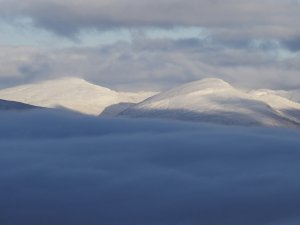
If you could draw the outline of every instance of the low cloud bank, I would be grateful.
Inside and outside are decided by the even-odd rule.
[[[204,224],[223,225],[227,224],[234,225],[285,225],[299,224],[300,184],[298,173],[300,156],[300,132],[291,130],[263,128],[245,128],[225,127],[155,120],[139,120],[105,119],[53,112],[36,111],[24,113],[0,113],[0,223],[12,225],[26,224],[37,225],[97,224],[122,225],[193,225]]]

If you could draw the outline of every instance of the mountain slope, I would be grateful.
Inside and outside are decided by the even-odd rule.
[[[151,95],[151,93],[121,93],[99,86],[92,84],[82,79],[78,78],[67,77],[55,80],[40,82],[42,83],[31,84],[0,90],[0,98],[7,100],[17,101],[38,106],[54,108],[61,107],[87,114],[95,115],[99,115],[106,107],[123,102],[134,103],[140,102]]]
[[[276,91],[265,89],[261,89],[263,90],[258,90],[252,91],[249,93],[258,99],[267,103],[268,104],[281,115],[291,119],[299,123],[300,123],[300,103],[289,100],[291,99],[284,98],[282,94],[279,94],[283,92],[281,91]]]
[[[270,92],[274,94],[282,97],[292,101],[295,102],[300,103],[300,90],[292,90],[288,91],[282,90],[268,90],[268,92]]]
[[[288,126],[297,126],[297,121],[286,117],[278,112],[269,105],[266,101],[260,100],[258,96],[244,92],[234,88],[229,84],[219,79],[210,78],[199,81],[189,83],[175,88],[160,94],[154,96],[122,112],[120,115],[132,117],[146,117],[165,118],[196,121],[217,123],[221,124],[244,125]]]
[[[0,111],[22,111],[27,110],[36,109],[39,108],[31,105],[25,104],[18,102],[12,101],[8,101],[0,99]]]

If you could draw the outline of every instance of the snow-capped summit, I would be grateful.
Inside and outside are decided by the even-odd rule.
[[[137,117],[146,117],[165,118],[187,120],[225,124],[246,125],[288,126],[295,126],[298,121],[286,117],[274,109],[265,101],[261,100],[258,96],[244,92],[233,87],[223,80],[210,78],[185,84],[154,96],[148,99],[143,102],[129,108],[121,113],[122,116]]]
[[[208,78],[198,81],[190,82],[174,88],[168,91],[159,94],[159,96],[155,96],[155,99],[161,98],[165,99],[166,98],[171,98],[175,97],[188,95],[197,93],[199,95],[203,95],[220,92],[227,90],[231,90],[232,86],[228,83],[220,79],[214,78]]]
[[[232,86],[228,83],[220,79],[214,78],[207,78],[205,79],[196,81],[181,85],[181,86],[173,88],[172,90],[168,91],[168,93],[170,93],[174,92],[177,94],[185,94],[197,91],[200,91],[204,93],[210,93],[225,90],[232,89]]]
[[[227,82],[221,79],[217,78],[206,78],[204,79],[195,81],[184,84],[179,87],[181,89],[187,89],[191,90],[200,89],[225,89],[232,88],[232,86]]]
[[[187,83],[158,94],[154,96],[139,104],[139,106],[151,103],[157,103],[161,101],[162,104],[167,100],[170,102],[169,107],[176,108],[177,106],[179,107],[183,104],[188,103],[188,105],[192,105],[191,102],[179,101],[181,100],[185,100],[185,98],[190,98],[194,100],[193,96],[204,96],[212,94],[217,94],[221,92],[231,92],[234,88],[229,84],[221,79],[211,78],[201,80]],[[173,104],[175,100],[179,104]],[[197,108],[197,105],[192,106]],[[172,100],[172,102],[169,101]]]
[[[134,103],[139,102],[153,94],[151,93],[119,93],[104,87],[92,84],[83,79],[71,77],[66,77],[58,79],[40,82],[39,83],[23,85],[2,90],[0,90],[0,98],[7,100],[17,101],[38,106],[53,108],[60,107],[65,108],[87,114],[95,115],[99,115],[106,107],[123,102],[130,103]]]

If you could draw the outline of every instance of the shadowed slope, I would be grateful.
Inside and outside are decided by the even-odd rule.
[[[22,103],[13,101],[9,101],[3,100],[0,99],[0,111],[21,111],[35,109],[41,108],[39,107],[38,107]]]

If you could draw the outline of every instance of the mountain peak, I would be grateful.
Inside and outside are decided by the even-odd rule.
[[[73,93],[76,92],[79,94],[82,92],[86,92],[86,91],[90,92],[92,90],[97,90],[98,92],[109,93],[113,93],[114,91],[108,88],[101,86],[93,84],[81,78],[77,77],[70,77],[66,76],[68,77],[63,77],[50,80],[46,80],[35,83],[23,85],[7,89],[9,90],[10,89],[14,91],[18,90],[22,90],[26,89],[30,93],[33,89],[35,93],[36,92],[42,92],[46,91],[54,94],[55,95],[68,95]]]
[[[80,82],[87,82],[85,79],[77,77],[76,77],[67,76],[63,77],[55,79],[55,80],[60,81],[65,81]]]
[[[195,81],[181,85],[170,90],[160,94],[160,96],[164,98],[167,97],[175,96],[184,95],[190,94],[195,92],[205,94],[213,93],[217,92],[230,90],[234,88],[228,83],[220,79],[216,78],[207,78],[201,80]]]
[[[53,83],[57,84],[67,84],[68,86],[72,85],[85,84],[92,84],[87,81],[81,78],[77,77],[65,76],[67,77],[63,77],[50,80],[45,80],[38,83],[41,84]]]
[[[221,79],[217,78],[207,78],[203,79],[191,82],[184,85],[182,86],[197,87],[200,89],[213,88],[232,88],[232,86],[228,83]]]

